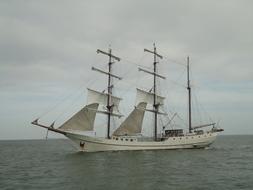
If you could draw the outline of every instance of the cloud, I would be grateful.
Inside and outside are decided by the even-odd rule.
[[[168,79],[167,83],[160,82],[166,85],[166,93],[175,100],[174,106],[178,105],[185,92],[185,69],[186,57],[190,55],[190,60],[192,72],[192,83],[200,92],[200,96],[207,107],[214,105],[213,112],[219,113],[226,118],[228,109],[232,109],[235,104],[239,109],[234,109],[234,114],[246,111],[248,115],[253,112],[251,98],[253,91],[251,87],[253,82],[253,48],[252,43],[253,23],[252,1],[238,1],[234,0],[214,1],[203,1],[199,0],[187,1],[132,1],[120,1],[112,0],[107,2],[95,1],[9,1],[0,1],[0,8],[0,97],[5,103],[1,108],[0,113],[4,113],[2,117],[5,126],[12,125],[11,131],[5,127],[6,134],[0,138],[8,138],[14,128],[28,120],[30,113],[40,109],[44,109],[45,102],[50,102],[64,93],[78,89],[78,93],[85,90],[85,86],[97,88],[101,91],[106,84],[105,78],[90,71],[91,66],[106,68],[107,58],[96,54],[96,48],[107,50],[110,44],[114,54],[122,58],[120,63],[115,64],[114,72],[125,77],[115,85],[120,88],[120,96],[126,94],[125,89],[131,89],[131,94],[136,86],[149,87],[149,78],[137,71],[137,65],[152,66],[152,56],[147,55],[143,52],[143,48],[151,49],[155,41],[159,52],[165,57],[160,62],[159,69]],[[25,107],[22,116],[16,122],[8,123],[8,114],[17,114],[18,107]],[[18,128],[19,131],[27,131],[27,138],[32,138],[35,133],[30,134],[28,128]],[[232,125],[231,130],[236,132],[236,126]],[[8,109],[8,105],[12,105],[12,110]]]

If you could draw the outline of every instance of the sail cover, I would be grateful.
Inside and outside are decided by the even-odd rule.
[[[147,102],[149,104],[153,105],[154,101],[154,94],[152,92],[148,92],[137,88],[136,104],[140,103],[141,102]],[[156,95],[156,103],[159,104],[163,105],[164,103],[164,99],[166,98],[158,95]]]
[[[107,106],[107,101],[108,95],[107,93],[103,93],[90,89],[88,89],[88,98],[87,103],[89,104],[94,103],[98,103],[103,106]],[[119,104],[122,99],[118,97],[114,96],[111,96],[111,100],[110,101],[112,106],[113,104],[113,113],[118,114],[119,114]]]
[[[139,103],[137,107],[133,110],[123,123],[121,124],[119,128],[118,128],[114,131],[113,135],[117,136],[126,135],[133,135],[139,133],[141,133],[142,128],[142,124],[147,104],[148,103],[142,102],[140,103]]]
[[[98,103],[94,103],[88,105],[83,108],[68,120],[62,125],[58,128],[65,130],[71,130],[88,131],[92,131],[94,126],[94,122],[96,114],[99,104]]]

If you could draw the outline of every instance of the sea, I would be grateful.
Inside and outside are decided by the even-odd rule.
[[[49,189],[84,190],[107,190],[112,189],[119,190],[123,189],[130,190],[174,190],[240,190],[242,189],[253,190],[253,135],[241,135],[235,136],[229,135],[227,136],[219,136],[216,141],[211,147],[204,149],[180,150],[142,151],[129,151],[109,152],[87,153],[78,152],[72,147],[70,142],[66,139],[0,141],[0,190],[22,189],[27,190]]]

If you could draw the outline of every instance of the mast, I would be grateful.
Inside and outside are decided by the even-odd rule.
[[[157,73],[157,58],[158,56],[161,60],[163,58],[162,56],[158,54],[156,49],[155,42],[153,45],[155,50],[151,51],[147,49],[144,49],[145,52],[148,52],[153,54],[154,56],[153,69],[153,73],[151,72],[149,72],[143,69],[138,69],[140,70],[149,73],[149,74],[153,74],[154,78],[153,79],[153,110],[155,119],[154,124],[154,140],[157,141],[157,122],[158,112],[159,104],[157,104],[156,97],[157,97],[156,86],[156,78],[157,76],[164,79],[166,77],[163,77],[158,74]]]
[[[113,108],[114,105],[111,103],[112,93],[113,86],[112,83],[112,77],[116,78],[120,80],[121,80],[121,77],[115,76],[117,75],[112,74],[112,64],[115,63],[111,60],[113,59],[119,61],[120,61],[120,58],[112,54],[112,51],[110,47],[108,52],[103,51],[99,49],[98,48],[97,53],[101,53],[108,56],[109,58],[108,66],[109,66],[108,72],[103,71],[99,69],[92,67],[92,70],[98,71],[104,74],[107,74],[108,76],[108,81],[107,90],[108,94],[107,99],[107,116],[108,114],[107,123],[107,138],[110,139],[110,135],[111,119]]]
[[[155,141],[157,141],[157,119],[158,113],[157,115],[158,109],[158,107],[156,101],[156,75],[154,75],[154,90],[153,88],[154,94],[154,105],[153,103],[155,118],[154,129]],[[156,59],[156,48],[154,43],[154,64],[153,62],[154,66],[154,73],[156,73],[157,67],[156,69],[157,64]]]
[[[112,109],[111,102],[111,98],[113,85],[112,87],[111,82],[111,75],[108,75],[108,88],[107,86],[108,90],[107,88],[108,92],[107,105],[108,112],[107,127],[107,138],[110,139],[110,132],[111,116]],[[111,73],[112,66],[111,55],[111,51],[112,51],[109,47],[109,61],[108,66],[109,64],[109,71],[107,72]]]
[[[190,83],[189,64],[189,55],[187,58],[187,82],[188,98],[188,107],[189,121],[189,125],[188,123],[189,127],[189,133],[193,132],[192,131],[191,115],[191,90]]]

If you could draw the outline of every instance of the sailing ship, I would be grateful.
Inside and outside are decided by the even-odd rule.
[[[62,134],[72,141],[77,150],[87,152],[110,151],[141,150],[153,150],[186,149],[204,148],[210,146],[215,140],[218,133],[223,131],[223,129],[219,128],[216,123],[209,123],[196,126],[192,126],[191,105],[191,89],[189,69],[189,56],[187,59],[187,74],[188,108],[188,130],[177,128],[169,129],[165,126],[162,127],[162,132],[158,133],[158,117],[163,116],[168,117],[167,113],[161,111],[161,108],[164,104],[166,98],[157,93],[157,80],[161,79],[165,80],[166,78],[157,72],[158,59],[163,59],[162,55],[158,54],[155,44],[154,45],[153,50],[144,49],[144,52],[151,53],[153,56],[153,71],[139,67],[138,70],[153,76],[153,84],[151,90],[147,91],[137,88],[136,95],[136,105],[132,111],[114,131],[111,130],[111,117],[123,117],[119,110],[119,105],[122,100],[121,98],[114,95],[112,90],[114,87],[112,83],[112,79],[122,80],[122,78],[112,72],[112,67],[115,62],[121,60],[120,58],[112,54],[111,47],[108,52],[98,49],[97,52],[109,57],[108,66],[109,70],[105,71],[92,66],[92,70],[108,76],[107,92],[101,92],[88,88],[88,98],[87,105],[80,110],[64,123],[57,128],[54,127],[54,123],[49,126],[40,123],[38,119],[34,120],[31,124],[47,129],[47,130]],[[82,132],[94,131],[94,125],[97,114],[103,114],[107,115],[107,133],[106,137],[99,137],[92,135]],[[151,112],[154,116],[154,120],[152,125],[153,137],[147,137],[142,135],[143,124],[143,120],[146,112]],[[204,130],[202,129],[209,126],[209,129]],[[173,115],[170,121],[172,120],[175,115]]]

